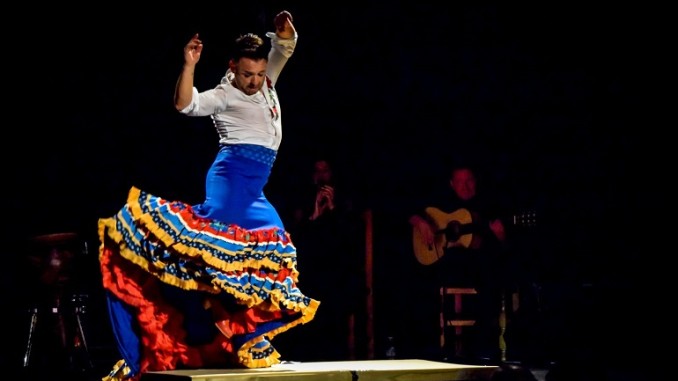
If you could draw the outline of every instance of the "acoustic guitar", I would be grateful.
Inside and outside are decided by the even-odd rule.
[[[435,207],[428,207],[425,210],[433,229],[434,235],[434,240],[433,245],[429,245],[424,241],[418,228],[413,228],[413,248],[416,259],[423,265],[430,265],[436,262],[444,256],[446,249],[452,247],[475,248],[478,243],[476,235],[478,224],[478,218],[471,212],[465,208],[461,208],[451,213],[446,213]],[[519,214],[512,215],[510,220],[513,225],[532,226],[536,225],[536,213],[531,211]]]

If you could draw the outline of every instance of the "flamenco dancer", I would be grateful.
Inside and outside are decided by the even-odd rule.
[[[275,32],[265,33],[270,40],[270,49],[258,35],[250,33],[238,37],[225,75],[216,87],[200,92],[194,86],[194,72],[204,47],[196,33],[184,47],[184,64],[176,85],[174,100],[176,110],[188,116],[210,116],[218,133],[220,148],[206,176],[206,197],[202,203],[194,205],[164,199],[132,186],[126,204],[112,217],[99,219],[100,261],[111,324],[121,358],[103,381],[138,380],[144,372],[211,367],[261,368],[280,363],[280,355],[270,343],[275,336],[295,326],[312,320],[320,302],[304,295],[297,286],[298,278],[296,251],[276,209],[266,198],[263,189],[268,180],[282,137],[281,109],[275,87],[279,75],[294,51],[298,37],[290,12],[282,11],[274,17]]]

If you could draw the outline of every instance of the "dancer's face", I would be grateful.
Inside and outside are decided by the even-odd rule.
[[[267,61],[266,59],[258,59],[258,60],[242,57],[237,62],[231,61],[230,66],[235,75],[233,85],[248,95],[253,95],[261,89],[264,83],[266,75]]]

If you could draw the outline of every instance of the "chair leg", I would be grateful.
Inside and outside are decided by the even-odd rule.
[[[24,357],[23,362],[23,367],[25,368],[29,366],[31,359],[31,355],[36,329],[38,318],[38,308],[34,308],[30,309],[31,315],[30,319],[30,323]]]

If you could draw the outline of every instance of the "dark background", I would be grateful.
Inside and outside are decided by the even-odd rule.
[[[524,283],[535,286],[558,315],[564,311],[576,324],[547,317],[538,322],[550,342],[544,346],[549,357],[563,356],[560,349],[585,347],[607,358],[637,342],[617,315],[622,310],[632,319],[640,317],[628,305],[629,298],[639,303],[638,283],[646,258],[631,222],[641,208],[640,184],[629,177],[641,151],[636,111],[639,66],[644,60],[644,41],[637,32],[644,15],[631,7],[563,4],[432,6],[423,2],[351,6],[339,3],[255,1],[204,6],[196,2],[177,8],[140,9],[119,5],[78,8],[58,4],[16,14],[23,28],[4,37],[12,66],[6,77],[13,90],[4,105],[13,118],[5,120],[5,247],[9,266],[3,278],[9,296],[21,300],[33,268],[24,266],[31,236],[76,231],[89,245],[82,276],[97,300],[96,234],[97,218],[113,215],[123,204],[130,185],[167,198],[199,203],[204,195],[203,179],[217,149],[217,136],[209,118],[187,118],[173,110],[173,89],[182,64],[182,47],[198,31],[206,47],[195,74],[198,89],[212,88],[225,72],[228,45],[239,33],[272,31],[272,18],[281,8],[290,10],[300,36],[297,49],[277,84],[284,117],[284,137],[266,194],[281,210],[319,151],[329,153],[375,217],[375,314],[377,343],[390,334],[421,346],[413,326],[430,324],[416,317],[417,307],[396,283],[394,274],[410,271],[417,275],[403,207],[425,187],[444,179],[447,160],[462,153],[475,159],[482,171],[483,186],[515,210],[537,210],[539,227],[533,234],[521,237],[518,260]],[[572,332],[576,338],[593,334],[594,340],[573,345]],[[94,333],[95,339],[106,345],[108,335]],[[95,300],[92,315],[104,317]]]

